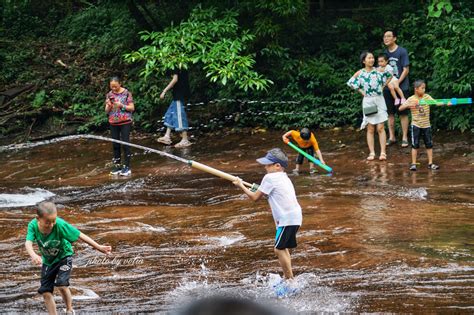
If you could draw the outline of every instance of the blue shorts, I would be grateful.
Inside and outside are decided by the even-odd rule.
[[[189,130],[187,117],[184,106],[184,102],[180,100],[173,100],[170,105],[165,115],[164,120],[164,125],[169,128],[173,129],[178,132]]]
[[[275,248],[280,250],[288,248],[296,248],[297,246],[296,238],[296,234],[300,226],[298,225],[292,225],[290,226],[282,226],[277,228],[275,239]]]

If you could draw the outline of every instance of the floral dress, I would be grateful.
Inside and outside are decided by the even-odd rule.
[[[377,105],[377,113],[367,116],[363,114],[363,119],[361,129],[363,129],[368,124],[374,125],[385,122],[388,118],[387,110],[384,98],[383,97],[383,87],[388,79],[392,77],[392,75],[389,71],[380,72],[373,68],[373,70],[369,71],[362,69],[358,75],[348,80],[347,85],[356,91],[360,89],[365,92],[365,97],[363,98],[362,107]]]

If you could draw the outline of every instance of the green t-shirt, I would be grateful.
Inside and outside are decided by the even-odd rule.
[[[27,240],[37,243],[42,256],[43,264],[51,266],[65,257],[73,255],[74,253],[71,243],[72,243],[78,240],[80,234],[79,230],[61,218],[57,217],[56,222],[50,234],[45,235],[40,232],[37,219],[33,219],[28,225],[28,229],[26,239]]]

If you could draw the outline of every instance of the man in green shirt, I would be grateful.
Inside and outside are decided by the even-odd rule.
[[[76,228],[57,216],[57,210],[55,204],[51,202],[42,202],[37,205],[37,217],[28,223],[28,228],[25,245],[26,249],[34,264],[38,265],[42,264],[41,283],[38,293],[42,294],[49,314],[57,314],[53,293],[54,287],[58,288],[67,307],[66,314],[74,314],[72,306],[72,297],[69,288],[69,280],[72,269],[72,256],[74,253],[71,243],[80,239],[87,243],[102,253],[109,254],[111,251],[111,246],[100,245],[86,235],[82,233]],[[37,243],[41,256],[36,253],[33,248],[33,242]]]

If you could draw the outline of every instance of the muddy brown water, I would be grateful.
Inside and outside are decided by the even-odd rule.
[[[321,132],[317,134],[325,161],[335,170],[334,176],[308,175],[306,161],[300,176],[291,176],[303,211],[303,223],[298,236],[299,247],[292,253],[294,270],[303,289],[297,296],[277,300],[268,286],[271,277],[280,271],[272,250],[275,227],[266,201],[251,202],[229,182],[192,169],[180,162],[133,150],[131,179],[113,178],[108,175],[112,144],[93,140],[71,141],[0,154],[0,276],[0,310],[19,313],[44,311],[43,301],[36,293],[39,283],[40,269],[32,265],[23,247],[27,224],[34,217],[34,207],[21,205],[47,198],[60,205],[59,215],[99,242],[112,245],[114,254],[103,261],[104,256],[79,241],[75,246],[76,253],[71,284],[76,312],[169,312],[191,300],[217,293],[243,297],[278,306],[291,312],[441,312],[474,313],[474,251],[473,142],[469,134],[435,134],[434,160],[441,165],[440,171],[427,171],[426,156],[421,149],[419,172],[408,171],[409,150],[396,147],[388,148],[388,162],[366,162],[365,134],[349,130]],[[152,137],[134,135],[132,142],[166,151],[188,159],[193,159],[241,177],[250,182],[260,182],[265,170],[254,161],[272,147],[283,147],[293,161],[297,154],[280,142],[280,132],[266,132],[252,135],[247,133],[232,134],[219,138],[209,135],[196,139],[196,144],[185,150],[159,146]]]

